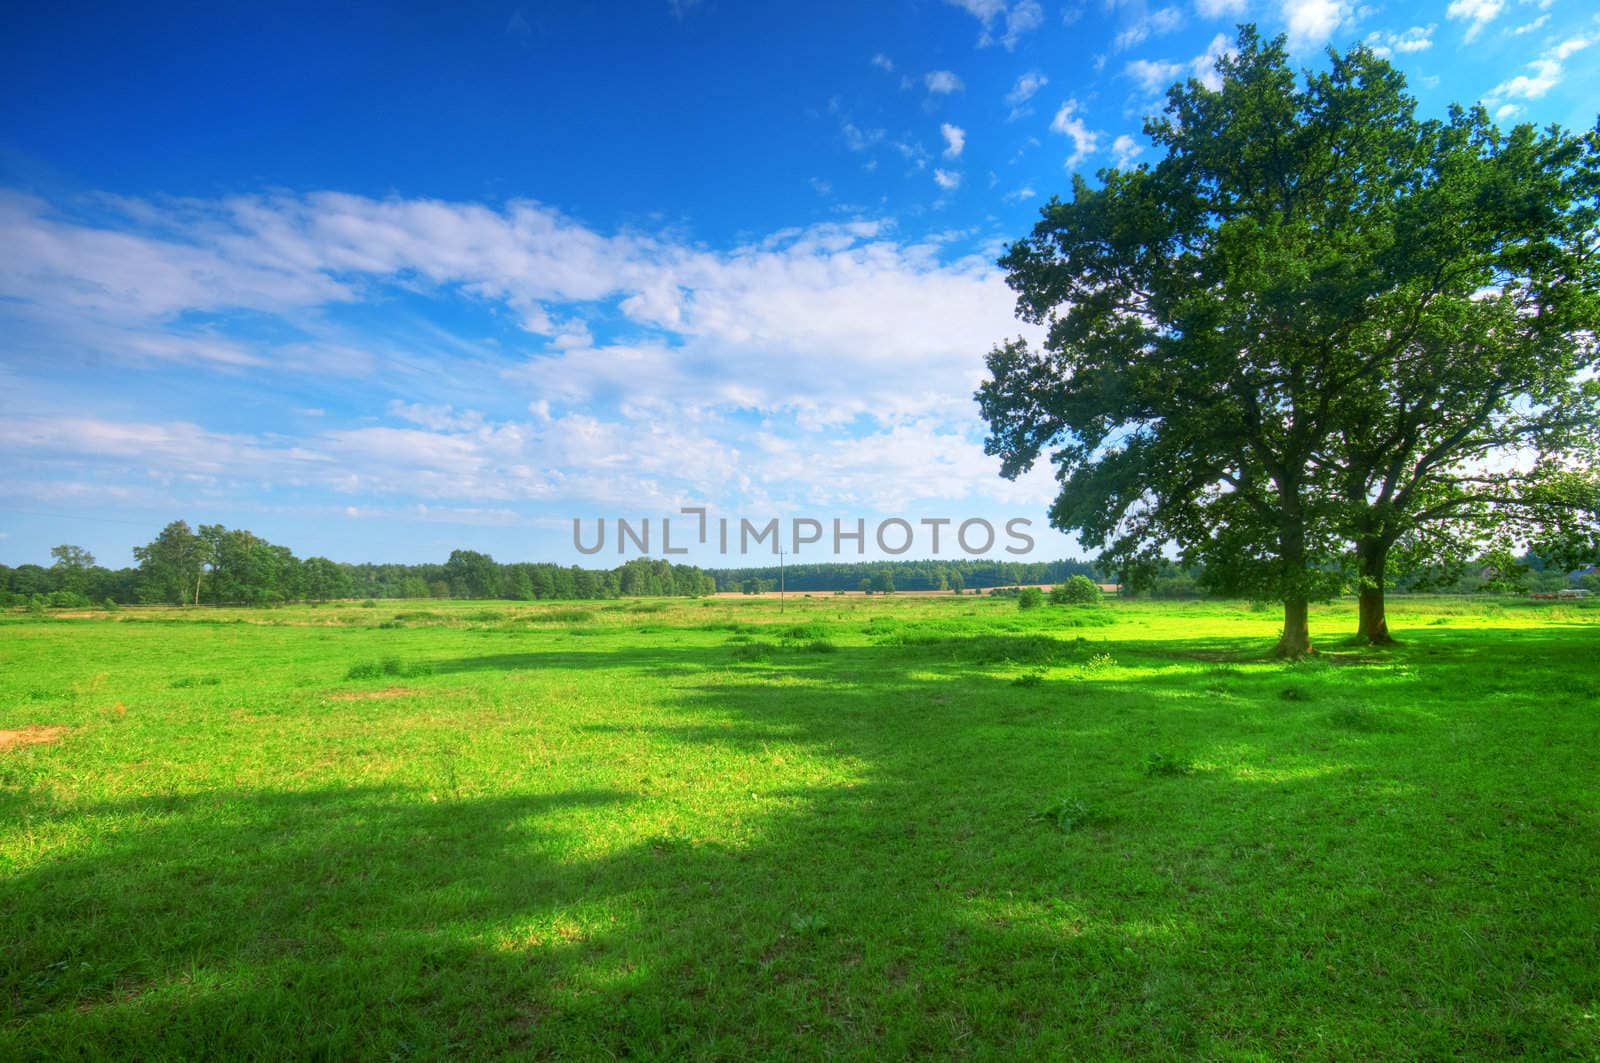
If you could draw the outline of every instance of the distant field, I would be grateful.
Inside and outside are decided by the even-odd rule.
[[[1317,658],[1289,666],[1261,659],[1279,628],[1276,614],[1216,603],[1019,609],[1013,600],[815,596],[759,600],[344,604],[259,611],[146,611],[0,621],[0,1058],[470,1058],[527,1056],[1181,1058],[1596,1058],[1600,1032],[1600,609],[1586,605],[1399,600],[1390,618],[1402,647],[1361,653],[1337,645],[1355,628],[1352,608],[1316,610]]]

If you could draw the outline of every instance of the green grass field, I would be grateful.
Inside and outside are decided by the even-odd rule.
[[[259,611],[144,611],[0,622],[0,827],[0,1058],[464,1058],[545,1056],[1406,1059],[1600,1057],[1600,609],[1402,599],[1392,607],[1400,648],[1363,654],[1335,644],[1355,626],[1348,606],[1314,613],[1320,656],[1291,666],[1266,660],[1278,617],[1237,604],[1018,609],[1012,601],[819,598],[755,601],[348,604]]]

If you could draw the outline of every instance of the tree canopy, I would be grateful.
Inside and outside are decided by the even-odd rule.
[[[1145,124],[1164,157],[1153,166],[1102,171],[1098,187],[1075,176],[1070,201],[1051,200],[1033,231],[1002,258],[1023,319],[1046,328],[1041,350],[1019,338],[993,349],[977,398],[1005,476],[1019,476],[1048,449],[1062,485],[1050,521],[1103,551],[1101,561],[1135,585],[1155,572],[1171,545],[1218,590],[1284,602],[1283,655],[1309,652],[1308,604],[1355,584],[1363,591],[1362,635],[1386,640],[1382,595],[1391,557],[1432,564],[1500,535],[1534,539],[1554,528],[1566,543],[1594,542],[1595,365],[1598,138],[1522,126],[1503,134],[1480,108],[1452,108],[1444,120],[1421,120],[1397,70],[1362,46],[1330,58],[1328,71],[1295,76],[1283,44],[1241,26],[1235,52],[1218,60],[1219,87],[1194,79],[1170,88],[1164,115]]]

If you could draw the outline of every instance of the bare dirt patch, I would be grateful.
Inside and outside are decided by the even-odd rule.
[[[0,752],[28,745],[56,743],[70,729],[64,726],[30,725],[16,730],[0,730]]]
[[[420,694],[421,690],[395,686],[374,691],[344,692],[329,695],[329,700],[346,701],[366,700],[392,698]]]

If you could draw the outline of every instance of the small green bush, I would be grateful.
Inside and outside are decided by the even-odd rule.
[[[1079,574],[1073,576],[1068,580],[1053,587],[1050,593],[1050,602],[1055,605],[1073,604],[1084,605],[1100,604],[1101,600],[1101,593],[1097,585],[1086,576]]]
[[[1028,587],[1022,589],[1018,596],[1018,608],[1022,610],[1034,609],[1040,607],[1044,601],[1043,591],[1036,587]]]

